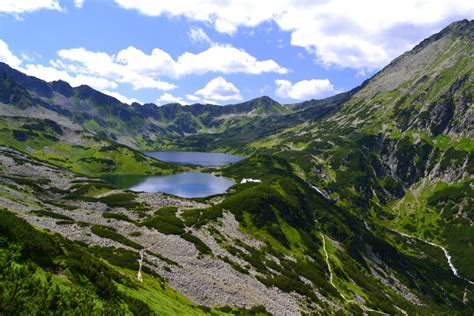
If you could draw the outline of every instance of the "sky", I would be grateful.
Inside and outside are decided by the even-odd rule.
[[[439,31],[453,21],[474,18],[474,1],[467,0],[216,0],[0,0],[0,60],[21,71],[47,81],[64,80],[75,86],[85,84],[125,102],[154,103],[158,105],[177,102],[182,104],[207,103],[224,105],[241,102],[264,95],[286,104],[311,99],[319,99],[352,89],[381,69],[392,60],[430,35]]]

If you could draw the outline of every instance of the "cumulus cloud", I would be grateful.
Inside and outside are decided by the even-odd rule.
[[[196,54],[187,52],[179,57],[176,64],[176,68],[179,75],[199,74],[203,74],[211,72],[217,73],[218,72],[226,74],[237,73],[258,74],[271,72],[275,73],[284,74],[289,70],[280,66],[273,60],[265,60],[259,61],[245,51],[229,45],[216,45],[200,53]]]
[[[0,62],[3,62],[8,64],[13,67],[17,67],[22,63],[21,59],[14,55],[10,50],[8,46],[4,41],[0,39]]]
[[[150,55],[134,47],[129,47],[121,51],[117,55],[117,61],[129,69],[139,72],[154,75],[161,75],[176,78],[188,75],[201,74],[212,72],[218,72],[227,74],[232,73],[236,73],[259,74],[269,72],[274,72],[284,74],[288,70],[280,66],[274,60],[264,60],[260,61],[242,49],[238,49],[230,45],[216,45],[196,54],[187,52],[178,57],[176,61],[167,53],[157,48],[153,49]]]
[[[150,55],[149,55],[138,49],[132,46],[129,47],[118,52],[116,59],[116,62],[124,66],[128,69],[135,72],[152,75],[156,75],[159,74],[171,77],[176,77],[175,61],[173,59],[169,54],[162,50],[157,48],[153,49]]]
[[[197,54],[186,52],[175,60],[166,52],[157,48],[153,49],[150,55],[132,46],[120,51],[114,56],[104,52],[94,52],[83,48],[63,49],[58,52],[59,60],[53,61],[54,65],[59,65],[68,71],[76,73],[87,74],[102,77],[120,83],[131,84],[134,89],[153,88],[166,91],[176,88],[174,84],[160,80],[161,77],[168,77],[176,79],[184,76],[209,73],[238,73],[259,74],[267,72],[274,72],[283,74],[288,71],[272,60],[264,60],[260,61],[243,50],[228,46],[217,45]]]
[[[381,67],[404,51],[409,49],[422,39],[445,26],[448,22],[462,18],[472,19],[474,15],[474,7],[471,0],[439,0],[435,1],[397,0],[382,1],[366,0],[337,0],[317,1],[295,0],[233,0],[223,1],[201,0],[184,0],[180,1],[166,0],[114,0],[122,8],[136,10],[145,15],[154,16],[164,15],[184,17],[193,20],[212,24],[218,32],[232,34],[240,27],[254,27],[265,21],[273,21],[281,30],[291,32],[291,44],[302,47],[313,53],[319,62],[328,66],[347,67],[358,69],[373,69]]]
[[[56,10],[61,11],[62,9],[58,1],[56,0],[0,0],[0,12],[9,14],[13,14],[17,15],[19,14],[31,12],[43,9]]]
[[[161,104],[174,103],[178,103],[182,105],[187,105],[190,104],[183,99],[179,97],[177,97],[169,93],[166,93],[166,92],[157,99],[157,102]]]
[[[83,48],[75,48],[73,49],[64,49],[57,52],[61,59],[56,63],[62,65],[69,71],[82,74],[88,74],[105,78],[112,81],[130,84],[134,89],[153,88],[166,91],[174,89],[176,85],[156,79],[152,72],[144,71],[153,69],[154,65],[150,65],[148,69],[143,69],[144,65],[149,60],[141,60],[138,54],[139,50],[133,48],[129,48],[120,52],[117,56],[112,55],[102,52],[95,52],[89,51]],[[130,60],[135,60],[129,65],[123,63],[124,54]]]
[[[217,77],[206,83],[205,87],[195,92],[195,94],[201,96],[210,103],[212,103],[215,101],[242,100],[239,89],[233,84],[227,81],[222,77]]]
[[[305,80],[299,81],[294,84],[287,80],[277,80],[275,81],[277,88],[275,92],[277,96],[284,98],[288,98],[292,99],[301,100],[312,98],[322,97],[335,92],[334,86],[333,86],[328,79],[313,79],[309,80]]]

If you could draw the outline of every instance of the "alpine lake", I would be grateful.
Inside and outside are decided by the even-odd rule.
[[[164,176],[123,175],[116,175],[104,177],[104,179],[121,189],[126,189],[137,192],[161,192],[185,198],[200,198],[225,193],[229,187],[235,184],[235,181],[231,179],[214,175],[209,173],[197,172],[193,171]],[[158,152],[144,152],[149,156],[167,162],[185,165],[209,167],[227,165],[244,159],[244,157],[222,153],[205,152],[163,151]]]

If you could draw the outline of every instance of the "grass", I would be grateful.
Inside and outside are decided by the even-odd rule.
[[[43,124],[44,120],[31,118],[12,118],[1,117],[0,122],[0,145],[8,146],[27,153],[33,157],[70,170],[77,173],[95,177],[110,174],[134,174],[138,175],[149,174],[169,174],[174,173],[185,168],[156,160],[145,156],[129,147],[96,137],[90,137],[88,133],[82,132],[73,132],[84,144],[80,146],[75,145],[64,138],[51,128],[43,128],[39,129],[34,127]],[[24,124],[30,124],[26,129]]]

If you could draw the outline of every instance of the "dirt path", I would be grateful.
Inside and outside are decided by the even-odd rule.
[[[323,250],[325,254],[325,260],[329,271],[330,277],[330,283],[336,290],[346,303],[350,303],[348,304],[354,303],[356,304],[362,309],[366,312],[370,312],[377,313],[384,315],[390,315],[383,312],[369,308],[364,305],[353,299],[349,299],[338,289],[333,280],[333,275],[331,265],[329,259],[329,255],[326,248],[326,243],[324,234],[321,233],[321,236],[323,244]]]
[[[140,250],[140,259],[138,261],[139,265],[139,269],[137,275],[137,279],[141,282],[143,282],[142,273],[141,275],[143,261],[144,257],[144,250],[142,250],[144,249]]]

